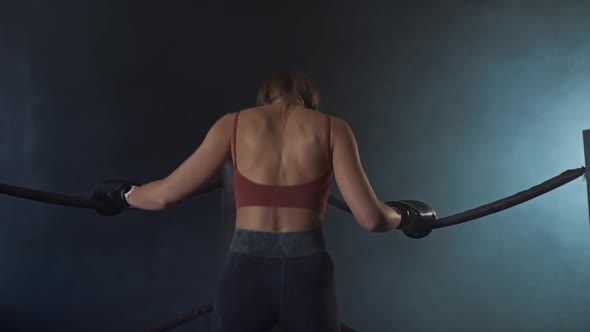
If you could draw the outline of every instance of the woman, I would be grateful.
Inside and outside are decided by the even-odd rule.
[[[124,205],[147,210],[163,209],[203,187],[220,172],[226,160],[231,157],[233,161],[236,208],[236,227],[218,286],[213,315],[213,331],[232,331],[249,332],[268,331],[277,324],[283,331],[320,332],[339,331],[333,262],[326,251],[321,226],[329,194],[330,182],[333,171],[339,189],[355,218],[364,229],[373,232],[389,231],[403,225],[402,229],[415,234],[425,234],[430,231],[420,219],[420,211],[403,202],[381,203],[377,198],[362,168],[354,135],[348,124],[343,120],[318,112],[319,93],[305,74],[293,72],[279,72],[263,83],[258,93],[257,107],[225,115],[215,123],[196,152],[166,178],[137,187],[126,183],[111,183],[100,189],[108,196]]]

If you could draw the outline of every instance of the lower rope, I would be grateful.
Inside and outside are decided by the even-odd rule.
[[[198,318],[204,315],[213,311],[215,307],[211,304],[209,304],[192,310],[174,319],[161,324],[156,327],[151,327],[140,331],[143,332],[163,332],[171,330],[179,326],[189,322]]]

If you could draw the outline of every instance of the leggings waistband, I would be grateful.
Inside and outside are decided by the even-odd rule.
[[[326,248],[321,225],[314,228],[302,231],[290,232],[273,232],[259,231],[236,228],[230,246],[229,251],[256,256],[269,257],[291,257],[304,256],[320,252],[326,252]]]

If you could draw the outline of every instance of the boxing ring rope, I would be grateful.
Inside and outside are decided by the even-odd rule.
[[[433,229],[451,226],[477,219],[492,214],[499,212],[528,201],[564,185],[585,174],[585,166],[580,168],[568,170],[540,184],[515,194],[464,212],[441,218],[437,218],[437,222],[433,225]],[[331,195],[328,202],[332,205],[346,212],[351,213],[350,209],[345,202]]]
[[[495,213],[502,211],[535,198],[564,185],[585,174],[586,168],[582,167],[568,170],[542,183],[528,189],[515,194],[481,206],[456,214],[438,219],[433,228],[441,228],[455,225],[473,220]],[[94,209],[103,209],[114,208],[111,204],[90,198],[84,198],[60,194],[52,192],[37,190],[0,183],[0,194],[51,204],[72,207]],[[346,202],[330,194],[328,203],[341,210],[352,213]],[[194,197],[222,188],[221,179],[215,182],[190,196]]]
[[[185,324],[202,316],[213,311],[214,307],[211,303],[194,309],[176,318],[163,323],[156,327],[145,329],[140,332],[162,332],[169,331],[175,328]]]
[[[0,194],[2,194],[34,201],[51,204],[72,207],[94,209],[106,209],[113,208],[113,205],[106,202],[100,201],[90,198],[85,198],[65,195],[57,193],[32,189],[0,183]],[[215,190],[221,188],[222,184],[219,180],[197,192],[190,196],[198,196]]]
[[[481,206],[453,215],[438,219],[433,228],[442,228],[463,223],[502,211],[537,197],[564,185],[583,175],[587,175],[585,166],[575,169],[570,169],[542,183],[515,194]],[[0,194],[12,196],[45,203],[73,207],[95,209],[113,208],[112,204],[88,198],[75,197],[51,192],[32,189],[0,183]],[[142,330],[146,332],[161,332],[168,331],[213,311],[213,305],[209,304],[194,309],[172,320],[166,322],[156,327]],[[198,196],[219,189],[223,187],[222,179],[220,178],[191,196]],[[331,195],[329,198],[328,203],[341,210],[351,213],[350,209],[344,201]],[[590,141],[590,131],[585,131],[585,140]],[[587,163],[590,158],[590,151],[586,155]],[[587,148],[590,150],[590,143]]]

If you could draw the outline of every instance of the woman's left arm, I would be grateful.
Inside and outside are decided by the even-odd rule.
[[[136,188],[127,198],[128,203],[133,207],[148,210],[161,210],[174,203],[179,201],[206,186],[220,171],[231,154],[232,112],[220,118],[210,129],[205,138],[197,150],[166,178],[151,182]]]

